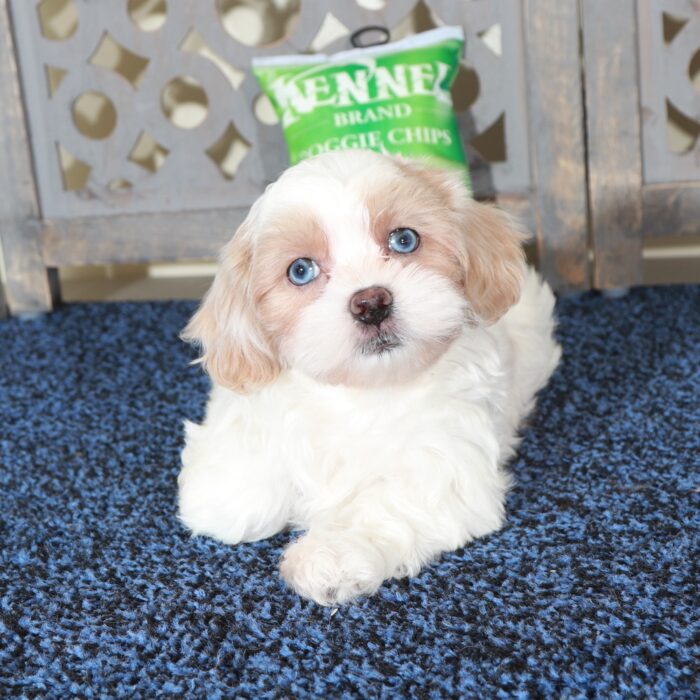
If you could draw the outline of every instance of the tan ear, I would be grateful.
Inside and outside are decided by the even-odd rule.
[[[398,166],[406,172],[418,173],[441,198],[454,219],[455,227],[462,235],[455,243],[458,250],[457,255],[464,269],[463,283],[465,294],[476,314],[485,322],[495,322],[519,299],[525,271],[525,260],[522,243],[527,237],[514,220],[501,210],[492,205],[480,204],[473,200],[463,172],[458,169],[439,169],[419,163],[401,161]]]
[[[256,316],[252,299],[251,282],[252,247],[249,224],[244,222],[233,238],[222,250],[216,276],[200,307],[181,334],[183,340],[198,344],[202,350],[200,362],[216,383],[242,393],[247,393],[274,380],[280,369],[274,354],[270,348]]]
[[[481,319],[490,323],[498,320],[520,297],[525,270],[525,259],[522,242],[527,238],[511,217],[494,206],[478,203],[472,200],[465,208],[465,243],[466,255],[464,260],[465,272],[465,294],[472,307]]]

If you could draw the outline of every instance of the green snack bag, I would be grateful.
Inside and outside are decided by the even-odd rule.
[[[457,72],[464,45],[464,36],[461,27],[443,27],[387,44],[345,51],[331,56],[319,55],[281,56],[253,59],[252,69],[281,121],[292,165],[309,157],[332,150],[366,149],[425,160],[439,166],[462,168],[468,181],[468,169],[450,94],[450,88]]]

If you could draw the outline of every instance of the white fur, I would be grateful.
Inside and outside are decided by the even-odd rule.
[[[560,351],[553,339],[553,295],[533,270],[527,273],[520,301],[494,324],[468,323],[468,303],[448,280],[418,266],[391,264],[367,238],[351,246],[352,230],[363,226],[361,207],[354,207],[345,191],[335,212],[326,205],[321,215],[330,230],[335,269],[320,297],[304,309],[294,331],[281,341],[282,373],[271,383],[246,396],[214,385],[202,426],[187,422],[180,486],[180,518],[191,531],[232,544],[266,538],[290,526],[307,532],[285,550],[280,569],[284,578],[302,595],[326,605],[346,602],[357,595],[373,593],[386,578],[413,575],[436,556],[499,529],[504,521],[504,499],[510,480],[504,466],[518,444],[517,430],[558,362]],[[394,293],[396,322],[405,345],[391,353],[367,357],[356,354],[356,323],[346,309],[352,292],[369,285],[386,285]],[[352,386],[326,383],[324,377],[341,363],[358,379]],[[438,359],[425,368],[416,357],[434,342],[450,346]],[[302,197],[304,192],[283,190],[273,203],[283,207],[284,197]]]
[[[341,366],[359,382],[384,381],[395,375],[402,376],[418,369],[421,348],[432,345],[459,332],[465,321],[466,302],[448,281],[436,274],[415,266],[403,267],[395,261],[382,261],[377,252],[374,259],[361,259],[356,266],[343,265],[330,281],[322,297],[304,311],[292,337],[282,339],[282,351],[290,366],[321,379]],[[355,291],[374,285],[390,288],[394,296],[394,317],[403,341],[402,346],[391,353],[363,357],[355,352],[357,330],[356,323],[347,311],[348,301]]]

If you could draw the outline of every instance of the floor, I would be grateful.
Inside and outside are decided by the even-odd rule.
[[[696,698],[700,696],[699,574],[700,548],[700,286],[635,289],[619,300],[591,293],[559,301],[559,334],[565,360],[542,395],[511,469],[516,481],[508,499],[508,523],[501,531],[444,556],[413,579],[387,582],[374,597],[333,610],[297,598],[277,576],[277,561],[291,534],[233,548],[187,534],[176,518],[176,484],[184,418],[201,419],[208,388],[208,379],[188,363],[194,356],[176,337],[196,305],[185,301],[67,305],[40,319],[0,321],[0,641],[0,697],[384,697],[388,698],[507,697]]]

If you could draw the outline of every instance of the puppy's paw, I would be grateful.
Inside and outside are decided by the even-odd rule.
[[[385,562],[380,552],[369,543],[357,538],[329,533],[324,535],[307,534],[286,548],[280,564],[281,575],[298,594],[326,606],[346,603],[357,597],[374,593],[384,580]]]

